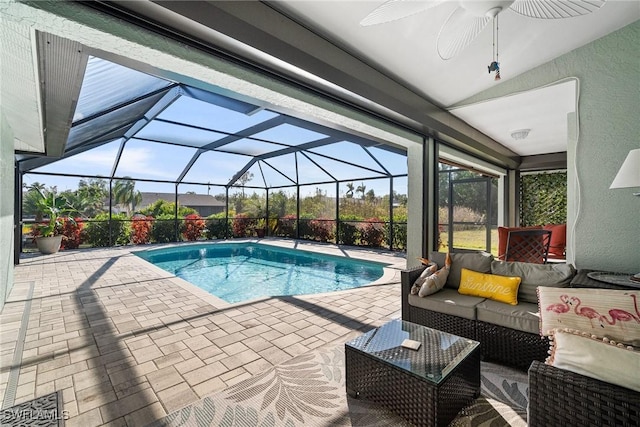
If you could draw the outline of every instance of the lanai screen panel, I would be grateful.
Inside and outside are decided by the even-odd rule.
[[[146,112],[158,102],[162,98],[163,94],[159,94],[125,105],[118,109],[101,114],[90,120],[76,125],[71,128],[67,142],[66,151],[89,142],[109,132],[119,129],[123,129],[123,135],[124,130],[142,118]]]
[[[222,185],[227,185],[235,174],[246,166],[252,159],[252,157],[243,155],[224,153],[216,151],[208,151],[201,154],[185,176],[182,182],[199,183],[208,183]]]
[[[135,138],[152,140],[153,141],[170,143],[192,147],[202,147],[218,140],[227,135],[219,133],[174,123],[170,123],[159,120],[153,120],[137,133]]]
[[[127,176],[138,179],[148,179],[175,182],[189,161],[195,153],[196,149],[167,144],[161,144],[135,139],[131,139],[125,145],[114,176],[123,177]]]
[[[252,138],[284,144],[291,146],[296,146],[313,141],[319,140],[327,137],[327,135],[286,123],[252,135]]]
[[[110,109],[116,106],[125,104],[133,100],[174,84],[174,82],[152,76],[117,64],[100,58],[91,56],[88,61],[73,121],[77,121]]]
[[[119,148],[121,143],[121,139],[119,139],[73,156],[68,157],[33,170],[36,172],[66,174],[72,173],[77,175],[92,176],[101,176],[106,177],[110,176],[116,157]]]
[[[340,159],[364,167],[371,169],[381,174],[385,174],[385,170],[360,144],[344,141],[326,145],[310,149],[309,151],[313,153],[325,155],[329,157]]]
[[[402,175],[407,173],[407,158],[406,153],[400,154],[389,150],[376,147],[367,147],[366,149],[381,163],[384,165],[385,169],[389,171],[390,174],[395,175]]]
[[[130,176],[138,180],[151,180],[219,185],[237,184],[236,180],[245,170],[254,175],[248,186],[283,187],[299,184],[335,185],[335,181],[350,181],[386,177],[390,174],[406,174],[406,156],[374,147],[375,142],[340,131],[268,110],[261,105],[256,105],[217,93],[207,91],[141,72],[95,57],[90,57],[87,66],[65,152],[71,157],[38,169],[42,172],[97,175],[110,177],[117,159],[114,177]],[[121,157],[116,157],[121,141],[125,141]]]
[[[262,110],[249,115],[236,110],[248,110],[247,104],[219,95],[211,94],[210,100],[223,106],[185,96],[181,96],[162,112],[158,117],[165,120],[178,121],[189,126],[230,134],[234,134],[240,131],[273,118],[279,114],[266,110]]]

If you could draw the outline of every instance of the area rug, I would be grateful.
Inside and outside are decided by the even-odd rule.
[[[62,401],[61,396],[58,392],[54,392],[29,401],[7,408],[0,409],[0,426],[5,427],[64,427],[64,421],[67,417],[67,412],[62,410]]]
[[[345,394],[344,377],[344,346],[340,346],[318,350],[296,357],[291,360],[245,380],[221,392],[208,396],[149,425],[151,427],[208,427],[212,426],[231,427],[250,427],[345,426],[410,426],[407,422],[380,406],[370,402],[349,397]],[[527,389],[527,374],[497,365],[481,362],[481,396],[459,414],[450,426],[518,426],[526,426]]]

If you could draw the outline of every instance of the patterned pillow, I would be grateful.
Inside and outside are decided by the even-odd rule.
[[[636,374],[640,368],[640,351],[634,351],[633,347],[626,347],[613,344],[570,329],[554,329],[551,336],[551,351],[546,363],[553,366],[613,384],[628,388],[640,392],[640,384],[637,380]]]
[[[436,272],[426,278],[425,283],[421,287],[418,294],[421,298],[432,294],[437,292],[443,288],[446,282],[450,270],[447,265]]]
[[[600,338],[607,338],[613,341],[640,347],[640,291],[587,288],[566,288],[538,287],[538,305],[540,313],[540,331],[542,335],[550,335],[553,328],[568,328],[578,330]]]
[[[420,289],[425,282],[427,278],[437,271],[437,264],[431,264],[424,270],[416,280],[413,285],[410,292],[411,294],[416,295],[420,290]]]
[[[512,277],[502,276],[485,273],[481,273],[463,268],[461,271],[461,279],[458,291],[461,294],[469,295],[487,298],[497,301],[514,305],[518,304],[517,298],[518,290],[521,281],[521,277]]]

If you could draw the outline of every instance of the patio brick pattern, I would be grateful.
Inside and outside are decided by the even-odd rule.
[[[318,295],[265,298],[251,302],[229,305],[147,263],[130,252],[140,248],[111,248],[69,251],[47,256],[25,256],[15,270],[15,285],[0,316],[0,392],[9,406],[60,390],[68,417],[66,426],[142,426],[205,396],[233,385],[276,364],[329,343],[344,342],[358,334],[399,316],[400,302],[399,270],[404,267],[404,258],[369,252],[366,257],[390,260],[394,265],[389,283]],[[316,251],[336,250],[332,246],[317,245]],[[28,325],[22,325],[25,309],[28,309]]]

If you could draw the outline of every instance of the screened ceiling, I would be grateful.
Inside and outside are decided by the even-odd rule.
[[[242,101],[136,71],[97,57],[89,57],[80,93],[63,157],[42,166],[43,161],[24,171],[145,180],[170,183],[231,186],[248,171],[252,175],[251,186],[268,188],[403,176],[407,174],[406,152],[383,144],[276,112]]]

